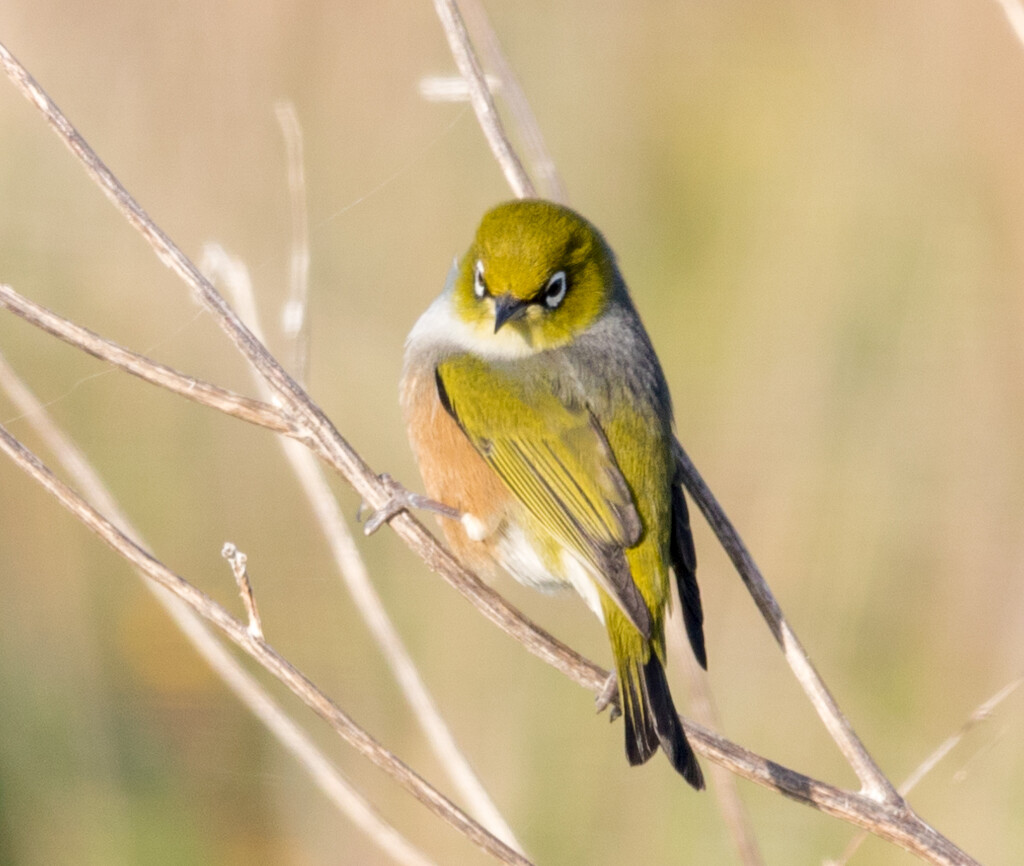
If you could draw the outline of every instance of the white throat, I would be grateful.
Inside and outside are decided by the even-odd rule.
[[[504,360],[520,359],[536,354],[539,350],[529,345],[515,328],[504,328],[495,333],[470,325],[458,317],[455,312],[450,289],[446,289],[428,308],[415,324],[406,341],[407,351],[426,350],[447,345],[485,359]]]

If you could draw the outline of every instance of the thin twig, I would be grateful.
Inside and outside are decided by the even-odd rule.
[[[676,454],[684,485],[702,512],[729,556],[780,647],[797,680],[807,695],[826,728],[858,776],[866,794],[896,808],[903,808],[902,799],[892,784],[870,756],[811,662],[806,652],[788,624],[779,605],[735,528],[684,450],[676,443]]]
[[[383,819],[376,811],[342,776],[302,729],[285,713],[260,684],[219,641],[199,617],[179,599],[138,572],[144,584],[209,666],[306,770],[315,783],[335,806],[391,858],[404,866],[432,866],[432,862]],[[75,482],[126,535],[143,545],[141,533],[134,527],[87,458],[56,425],[42,404],[0,354],[0,386]]]
[[[961,728],[936,748],[900,786],[900,794],[907,794],[960,742],[967,733],[980,723],[990,719],[996,707],[1012,694],[1024,682],[1024,678],[1018,678],[1006,685],[990,698],[977,707]]]
[[[356,750],[389,775],[433,813],[462,833],[484,851],[502,862],[529,866],[529,861],[497,839],[374,739],[299,671],[264,641],[254,638],[243,624],[208,596],[141,548],[61,481],[30,451],[0,424],[0,449],[58,500],[62,505],[109,546],[159,585],[174,594],[287,686]]]
[[[713,761],[708,769],[711,779],[710,788],[718,803],[719,808],[742,866],[763,866],[763,860],[748,812],[740,796],[736,782],[737,776]],[[676,639],[669,642],[673,661],[682,669],[688,685],[688,707],[693,716],[699,723],[712,730],[720,729],[721,725],[706,672],[701,669],[688,647],[684,647],[680,640]],[[682,631],[677,612],[680,608],[677,603],[673,612],[673,622],[677,636]]]
[[[226,542],[223,547],[221,554],[229,563],[248,617],[248,626],[247,631],[252,638],[258,641],[264,641],[261,619],[253,592],[247,568],[247,555],[241,551],[232,542]]]
[[[552,200],[564,204],[568,201],[567,191],[544,139],[542,132],[528,100],[514,71],[507,60],[485,9],[479,0],[463,0],[462,9],[469,28],[474,33],[485,60],[484,66],[488,66],[495,72],[500,83],[500,96],[509,108],[514,127],[523,144],[527,163],[535,173],[546,196]]]
[[[11,287],[0,283],[0,306],[9,310],[28,322],[99,359],[114,365],[146,381],[169,390],[201,404],[273,431],[292,436],[300,435],[295,425],[289,422],[278,408],[243,396],[187,375],[125,348],[82,327],[35,303],[17,292]]]
[[[293,342],[294,350],[293,374],[299,382],[305,384],[308,379],[310,337],[308,311],[310,253],[303,150],[303,134],[293,103],[280,101],[274,109],[286,144],[290,201],[291,206],[292,242],[290,246],[289,295],[282,314],[283,333]]]
[[[380,649],[436,756],[477,819],[494,834],[522,853],[522,846],[458,746],[374,587],[363,559],[342,515],[337,501],[312,453],[293,439],[278,439],[285,455],[309,501],[331,550],[338,570],[355,604]],[[217,245],[207,244],[203,256],[203,270],[228,286],[241,316],[261,340],[262,330],[247,268]],[[265,392],[270,389],[260,377],[254,376],[256,387]]]
[[[434,5],[448,41],[451,52],[458,68],[469,88],[470,100],[487,141],[515,195],[519,198],[536,197],[536,191],[519,158],[509,142],[479,61],[473,48],[457,4],[452,0],[434,0]]]
[[[418,82],[418,91],[427,102],[471,102],[470,88],[465,78],[460,75],[429,75],[421,78]],[[488,90],[493,94],[498,93],[501,83],[497,77],[485,74],[485,80]]]

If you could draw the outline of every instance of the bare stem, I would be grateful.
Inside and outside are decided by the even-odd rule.
[[[264,640],[261,620],[253,592],[247,568],[247,556],[232,543],[227,541],[221,551],[223,557],[228,561],[237,584],[242,601],[248,615],[248,633],[254,639],[260,641]]]
[[[977,725],[990,719],[998,705],[1006,699],[1024,683],[1024,676],[1010,682],[976,708],[960,728],[937,747],[904,781],[899,787],[900,794],[906,796],[958,745],[965,735]],[[828,861],[828,866],[844,866],[854,855],[868,835],[862,832],[853,837],[838,859]]]
[[[548,149],[538,122],[515,73],[505,56],[489,18],[480,0],[464,0],[462,5],[465,17],[481,48],[485,63],[496,75],[500,84],[502,101],[508,106],[513,122],[513,126],[523,144],[527,163],[540,179],[542,187],[549,198],[560,203],[567,203],[567,192],[553,159]]]
[[[736,776],[717,763],[712,762],[709,769],[711,780],[710,789],[716,800],[742,866],[763,866],[763,860],[748,812],[739,794]],[[670,641],[673,662],[679,664],[688,682],[688,708],[699,723],[713,730],[721,727],[706,672],[700,668],[688,647],[683,647],[679,639]],[[673,617],[676,635],[680,634],[682,626],[678,619],[680,606],[675,604]]]
[[[856,773],[868,795],[897,807],[901,807],[902,799],[888,779],[870,756],[811,662],[806,652],[788,624],[777,601],[735,528],[682,447],[677,443],[676,454],[685,487],[699,507],[731,560],[780,647],[797,680],[804,690],[828,731]]]
[[[289,296],[283,312],[283,328],[286,336],[293,341],[295,356],[293,372],[299,382],[306,383],[308,376],[310,339],[308,309],[310,252],[303,151],[303,133],[293,103],[281,102],[276,105],[276,114],[286,144],[288,171],[288,181],[291,209],[292,238],[289,274]]]
[[[278,408],[243,396],[184,374],[125,348],[70,321],[24,297],[9,286],[0,283],[0,306],[9,310],[28,322],[99,359],[114,365],[146,381],[164,388],[206,406],[277,432],[293,436],[299,435],[296,426],[288,421]]]
[[[459,70],[469,87],[470,100],[487,141],[515,195],[519,198],[528,198],[537,195],[534,186],[508,139],[479,61],[473,47],[457,4],[452,0],[434,0],[434,5],[448,41],[450,49]]]

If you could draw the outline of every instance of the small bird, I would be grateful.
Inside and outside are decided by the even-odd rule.
[[[697,790],[704,786],[702,773],[675,710],[665,675],[665,614],[670,601],[670,569],[677,582],[689,642],[699,663],[706,668],[702,608],[695,574],[696,558],[676,462],[671,401],[665,377],[607,242],[590,222],[567,207],[534,198],[500,204],[485,214],[467,254],[454,264],[443,292],[417,321],[407,340],[400,401],[429,500],[413,495],[405,503],[443,512],[442,527],[450,548],[467,565],[489,579],[504,570],[521,582],[544,591],[573,587],[606,627],[616,665],[604,702],[618,689],[625,726],[626,754],[631,765],[645,763],[660,745],[677,771]]]

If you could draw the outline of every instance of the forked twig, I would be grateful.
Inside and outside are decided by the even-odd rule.
[[[979,724],[990,719],[997,706],[1005,700],[1024,683],[1024,677],[1019,677],[1006,685],[975,709],[961,727],[944,741],[910,774],[899,787],[899,793],[905,797],[923,780],[925,776],[955,748],[969,731]],[[868,835],[862,832],[852,838],[838,859],[827,861],[827,866],[845,866],[866,839]]]

